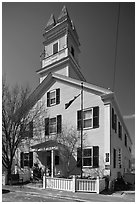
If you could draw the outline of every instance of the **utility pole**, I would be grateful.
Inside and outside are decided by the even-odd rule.
[[[81,84],[81,179],[83,176],[83,81]]]

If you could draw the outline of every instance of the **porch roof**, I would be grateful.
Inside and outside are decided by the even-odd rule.
[[[46,141],[35,145],[31,146],[31,149],[34,151],[44,151],[54,149],[58,149],[58,148],[61,144],[60,145],[57,141],[53,140],[48,140],[50,141]]]

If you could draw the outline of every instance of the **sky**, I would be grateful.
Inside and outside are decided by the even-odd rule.
[[[63,6],[66,6],[70,17],[73,21],[77,31],[81,45],[80,48],[81,52],[79,58],[79,62],[81,69],[81,71],[88,82],[106,88],[113,90],[114,72],[115,69],[115,87],[114,91],[123,116],[133,142],[133,153],[134,155],[135,121],[135,16],[134,3],[122,2],[120,4],[120,11],[118,33],[117,49],[116,68],[114,69],[117,24],[118,14],[118,8],[119,4],[116,2],[87,2],[89,3],[81,2],[53,2],[3,2],[2,5],[2,74],[6,74],[7,81],[10,86],[14,86],[16,83],[23,86],[29,85],[32,91],[39,85],[39,78],[36,73],[36,70],[40,69],[40,52],[44,50],[43,43],[44,39],[43,37],[44,29],[52,13],[57,20]]]

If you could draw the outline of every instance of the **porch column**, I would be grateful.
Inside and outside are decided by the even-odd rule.
[[[54,173],[54,150],[52,148],[51,153],[51,176],[53,179]]]

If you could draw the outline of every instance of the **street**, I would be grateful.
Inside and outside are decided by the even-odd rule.
[[[28,192],[28,193],[23,191],[21,192],[20,192],[16,193],[18,192],[8,191],[4,191],[6,192],[2,193],[2,202],[68,202],[68,200],[51,197],[48,197],[36,194],[33,194]],[[72,200],[71,202],[73,202]]]
[[[88,193],[77,192],[75,193],[63,191],[60,191],[49,189],[31,188],[30,188],[26,186],[21,187],[19,186],[10,186],[6,185],[8,186],[3,186],[2,193],[2,201],[5,202],[135,202],[135,193],[128,193],[116,192],[111,195],[104,194]]]

